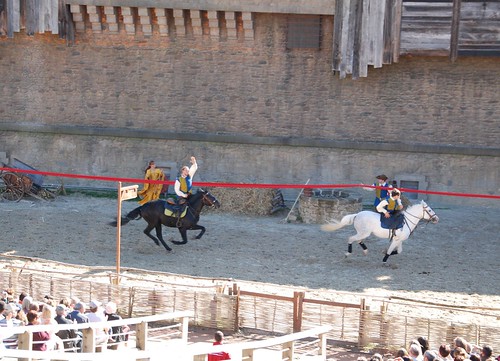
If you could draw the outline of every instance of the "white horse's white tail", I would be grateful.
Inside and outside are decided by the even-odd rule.
[[[352,225],[357,214],[350,214],[345,216],[344,216],[340,222],[334,220],[330,223],[320,226],[323,231],[334,231],[344,227],[345,226]]]

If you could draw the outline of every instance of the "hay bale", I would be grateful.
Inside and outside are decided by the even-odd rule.
[[[258,216],[267,215],[271,213],[273,197],[276,191],[274,189],[252,188],[221,188],[211,190],[211,192],[219,201],[222,206],[218,209],[213,211],[218,212],[245,215],[254,215]]]

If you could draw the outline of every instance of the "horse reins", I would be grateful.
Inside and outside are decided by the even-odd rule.
[[[406,210],[405,213],[419,220],[415,223],[410,220],[405,216],[405,223],[409,229],[410,231],[409,237],[411,236],[418,226],[419,221],[424,218],[426,212],[430,217],[428,221],[427,219],[427,223],[431,222],[432,219],[435,215],[434,216],[429,213],[427,209],[428,207],[427,205],[423,207],[423,214],[421,218],[412,214]],[[413,230],[411,230],[407,223],[407,222],[411,222],[415,226]]]

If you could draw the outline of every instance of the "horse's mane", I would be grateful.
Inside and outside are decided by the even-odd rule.
[[[413,211],[419,208],[423,208],[422,201],[418,201],[418,203],[414,204],[411,205],[407,207],[406,212],[411,213],[412,209]]]

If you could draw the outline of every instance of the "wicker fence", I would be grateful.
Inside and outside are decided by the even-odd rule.
[[[494,350],[500,350],[500,323],[498,317],[488,324],[458,324],[443,320],[405,316],[388,312],[382,307],[378,310],[371,310],[361,298],[359,303],[343,303],[306,298],[304,292],[296,292],[290,297],[243,291],[236,284],[226,292],[218,286],[206,287],[201,290],[188,287],[163,287],[159,289],[151,287],[129,287],[74,278],[52,277],[38,273],[7,271],[0,271],[0,282],[5,288],[10,287],[18,291],[26,291],[36,299],[42,299],[46,293],[58,298],[75,296],[83,300],[97,299],[103,302],[111,300],[119,304],[119,312],[125,317],[135,317],[187,310],[192,311],[194,315],[191,325],[227,330],[252,329],[279,334],[285,334],[308,329],[318,326],[329,326],[333,328],[327,335],[329,339],[357,344],[360,347],[384,350],[392,350],[408,345],[411,340],[419,336],[426,336],[432,347],[438,347],[441,342],[451,342],[456,336],[462,336],[471,342],[479,345],[490,344]],[[429,307],[417,304],[413,307]]]

